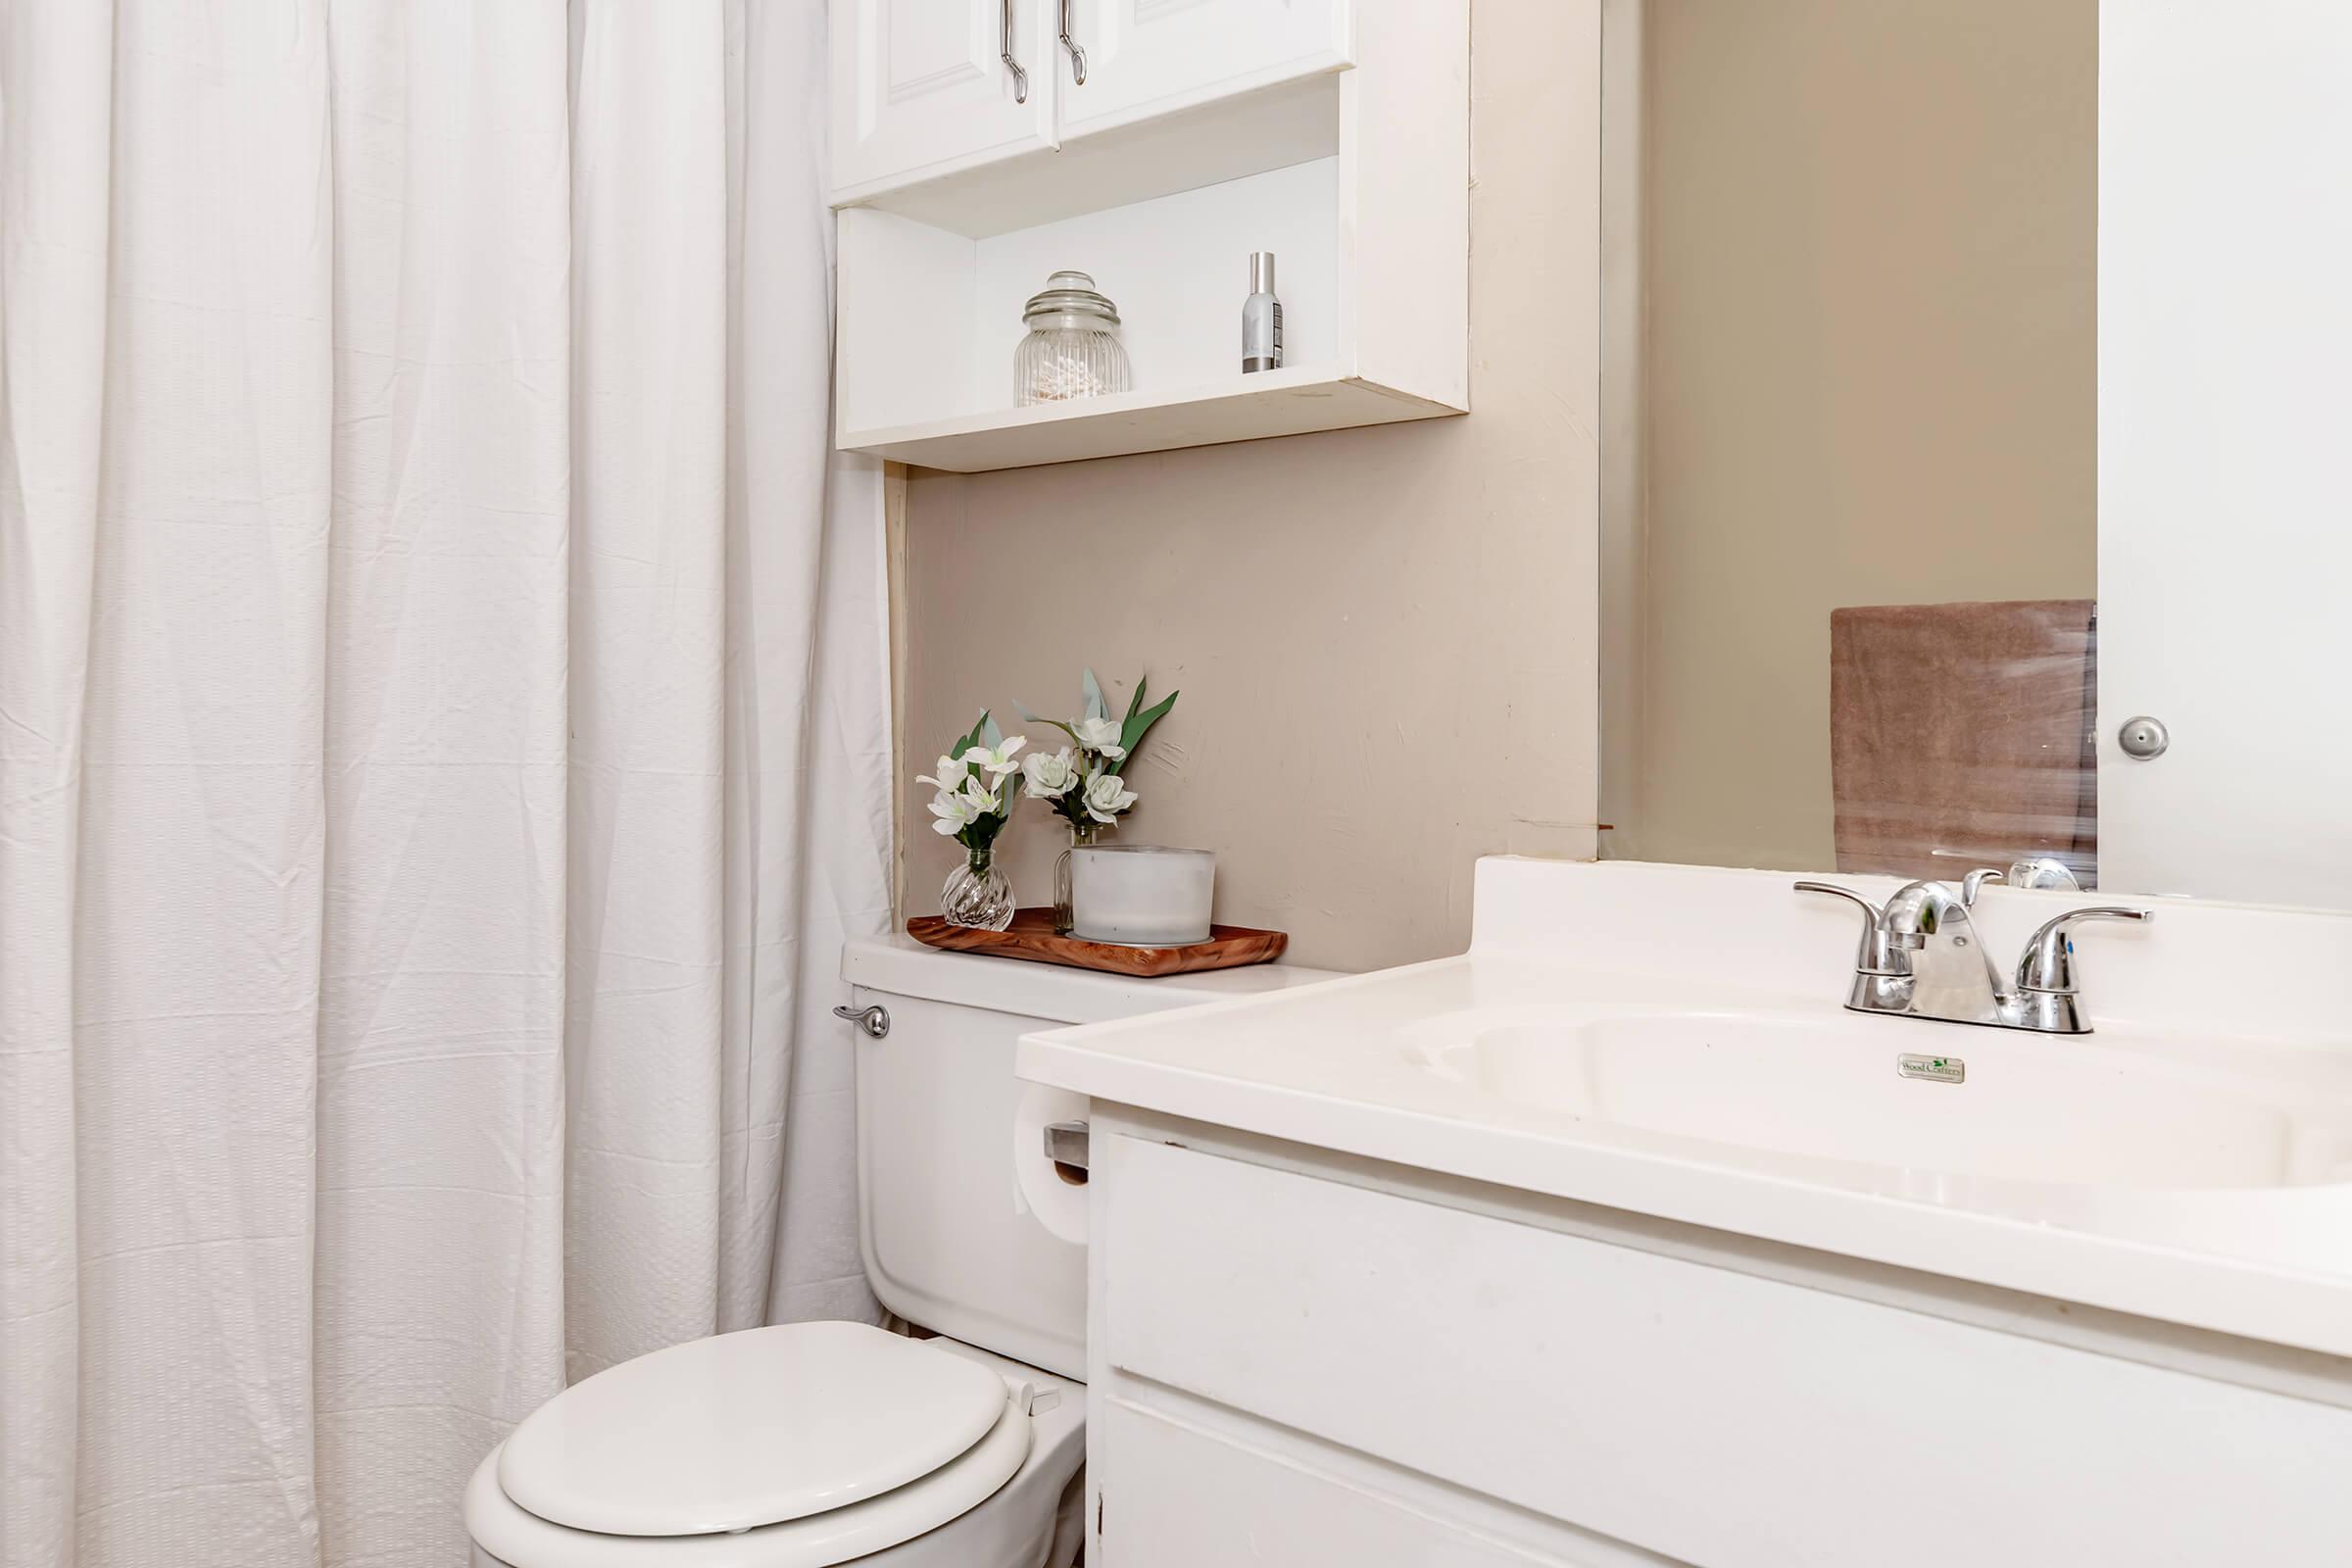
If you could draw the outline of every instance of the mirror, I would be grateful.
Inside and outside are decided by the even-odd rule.
[[[2352,577],[2352,508],[2339,452],[2352,437],[2352,205],[2341,181],[2352,138],[2352,6],[2063,0],[1625,0],[1608,8],[1604,154],[1603,855],[1619,858],[1946,878],[1990,865],[2044,884],[2336,906],[2352,869],[2352,721],[2333,644]]]

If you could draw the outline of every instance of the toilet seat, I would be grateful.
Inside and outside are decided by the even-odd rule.
[[[502,1446],[496,1480],[506,1498],[551,1525],[605,1535],[671,1539],[757,1529],[826,1513],[923,1484],[1000,1426],[1007,1397],[1005,1380],[993,1370],[917,1341],[856,1322],[808,1322],[738,1332],[682,1344],[613,1366],[558,1395],[521,1423]]]
[[[656,1538],[603,1534],[556,1525],[521,1508],[502,1491],[498,1478],[503,1449],[493,1451],[474,1472],[466,1493],[465,1513],[469,1535],[479,1550],[514,1568],[829,1568],[913,1540],[961,1516],[1002,1490],[1029,1456],[1034,1422],[1018,1393],[999,1378],[999,1418],[979,1443],[930,1475],[887,1493],[826,1511],[742,1532]]]

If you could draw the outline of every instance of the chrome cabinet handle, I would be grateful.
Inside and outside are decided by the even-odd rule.
[[[1001,0],[1001,60],[1011,74],[1015,84],[1015,104],[1026,104],[1029,77],[1013,54],[1013,0]]]
[[[891,1018],[883,1006],[876,1004],[861,1009],[848,1005],[836,1005],[832,1010],[834,1016],[857,1025],[870,1038],[878,1040],[888,1037],[891,1027]]]
[[[1072,0],[1059,0],[1059,41],[1070,56],[1074,84],[1083,86],[1087,79],[1087,59],[1085,51],[1073,38],[1071,29]]]

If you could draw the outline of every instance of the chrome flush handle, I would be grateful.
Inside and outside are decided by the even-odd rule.
[[[1083,86],[1087,79],[1087,59],[1085,51],[1072,36],[1072,12],[1073,0],[1059,0],[1059,41],[1069,54],[1072,70],[1074,84]]]
[[[1014,31],[1013,11],[1013,0],[1001,0],[1001,59],[1011,74],[1014,82],[1016,104],[1026,104],[1028,80],[1026,73],[1013,54]]]
[[[861,1009],[849,1005],[836,1005],[832,1010],[835,1017],[855,1024],[870,1038],[878,1040],[888,1037],[891,1027],[890,1015],[882,1005],[874,1004]]]

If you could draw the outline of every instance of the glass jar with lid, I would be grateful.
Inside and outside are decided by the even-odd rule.
[[[1117,334],[1121,320],[1112,302],[1098,290],[1090,274],[1075,270],[1057,270],[1051,275],[1045,288],[1026,302],[1022,316],[1027,331],[1016,349],[1014,370],[1016,406],[1025,407],[1125,392],[1132,386],[1129,361]]]

